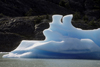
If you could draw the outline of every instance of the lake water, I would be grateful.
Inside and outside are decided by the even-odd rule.
[[[6,54],[4,53],[0,53],[0,67],[100,67],[100,60],[88,60],[74,59],[16,59],[6,58],[2,58],[2,55]]]

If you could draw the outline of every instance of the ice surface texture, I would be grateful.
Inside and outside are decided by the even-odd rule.
[[[73,15],[67,15],[63,17],[62,15],[53,15],[53,20],[51,24],[50,22],[50,27],[47,29],[43,31],[43,32],[45,36],[46,37],[44,41],[37,41],[23,40],[17,48],[9,53],[9,54],[2,56],[5,58],[56,58],[77,59],[100,59],[100,29],[92,30],[84,30],[77,28],[74,27],[71,23],[71,22]],[[62,18],[62,23],[61,21]]]

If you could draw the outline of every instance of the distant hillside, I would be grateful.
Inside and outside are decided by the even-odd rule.
[[[10,51],[14,49],[19,45],[22,40],[44,40],[45,38],[43,34],[43,30],[48,28],[49,27],[49,23],[53,20],[52,19],[51,15],[43,15],[41,16],[34,16],[26,17],[28,16],[24,17],[17,17],[11,18],[13,17],[8,17],[0,18],[0,52],[4,51],[5,52]],[[81,20],[74,20],[73,18],[72,24],[76,27],[84,29],[95,29],[99,27],[100,27],[100,23],[98,22],[99,23],[95,23],[95,21],[91,21],[87,23],[85,22],[87,21]]]
[[[56,14],[54,13],[61,14],[68,14],[73,12],[71,11],[66,9],[66,8],[59,6],[59,4],[55,4],[55,3],[48,0],[0,0],[0,13],[1,13],[7,16],[25,16],[29,15],[27,16],[34,15],[39,15],[52,14]],[[58,1],[60,0],[56,0]]]
[[[100,0],[0,0],[0,52],[3,51],[10,51],[16,48],[22,40],[43,40],[45,38],[42,32],[43,32],[43,30],[49,27],[49,22],[53,21],[52,20],[51,16],[55,14],[63,14],[61,15],[73,14],[74,16],[72,20],[72,24],[76,27],[84,29],[95,29],[100,28]]]
[[[2,17],[2,15],[11,16],[16,16],[14,17],[19,16],[30,16],[39,15],[54,14],[61,14],[65,15],[68,14],[72,14],[70,13],[75,14],[77,11],[81,16],[82,18],[85,14],[86,15],[88,16],[90,20],[93,19],[100,19],[100,13],[99,15],[100,11],[100,0],[0,0],[0,13]]]

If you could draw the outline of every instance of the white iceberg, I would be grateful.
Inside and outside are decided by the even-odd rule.
[[[47,29],[43,31],[43,32],[45,36],[46,37],[44,41],[25,40],[23,40],[17,48],[9,53],[10,54],[4,55],[2,56],[5,58],[56,58],[77,59],[100,59],[100,29],[90,30],[84,30],[77,28],[74,27],[71,23],[71,22],[73,15],[67,15],[63,17],[62,15],[53,15],[53,20],[51,24],[50,22],[50,27]],[[61,21],[62,18],[62,23]]]

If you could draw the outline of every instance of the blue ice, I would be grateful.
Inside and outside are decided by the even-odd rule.
[[[99,29],[89,30],[84,30],[77,28],[74,27],[71,22],[73,15],[67,15],[63,17],[62,15],[54,15],[52,16],[53,20],[51,24],[50,22],[50,26],[49,28],[44,30],[43,33],[45,36],[45,40],[41,41],[27,40],[23,40],[17,48],[9,53],[10,54],[3,55],[4,58],[54,58],[71,59],[100,59],[100,29],[98,28]],[[62,23],[61,21],[62,18]]]

